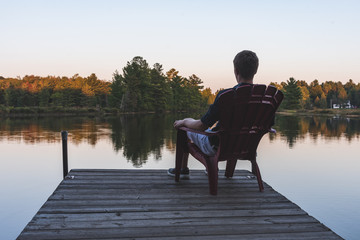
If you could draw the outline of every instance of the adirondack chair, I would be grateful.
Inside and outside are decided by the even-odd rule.
[[[243,85],[234,90],[232,89],[223,93],[219,97],[220,121],[220,130],[213,132],[204,132],[191,129],[184,127],[179,128],[177,134],[176,157],[176,168],[175,181],[178,182],[180,178],[180,173],[182,161],[188,158],[189,153],[196,159],[200,161],[207,169],[210,194],[217,195],[218,173],[218,161],[227,161],[226,166],[225,175],[228,179],[233,176],[237,160],[249,160],[252,164],[252,172],[257,178],[259,188],[260,192],[264,190],[259,168],[256,159],[256,151],[259,143],[264,134],[275,130],[271,128],[277,108],[283,99],[283,93],[277,90],[274,86],[258,85]],[[188,131],[195,132],[210,136],[215,134],[219,139],[219,145],[215,156],[210,157],[201,152],[199,148],[188,140],[186,133]]]

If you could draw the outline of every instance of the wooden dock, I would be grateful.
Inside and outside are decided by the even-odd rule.
[[[21,233],[17,239],[173,239],[306,239],[343,239],[266,184],[264,192],[259,192],[257,182],[253,175],[247,171],[236,171],[233,179],[226,179],[220,170],[218,196],[209,196],[207,177],[202,170],[191,171],[191,179],[175,183],[173,178],[167,176],[165,170],[72,170]]]

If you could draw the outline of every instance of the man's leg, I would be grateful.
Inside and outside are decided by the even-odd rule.
[[[187,132],[187,135],[190,140],[205,154],[209,156],[214,156],[216,153],[216,151],[210,143],[209,138],[207,135],[200,134],[191,132]],[[205,168],[205,172],[206,176],[208,174],[206,169]],[[211,130],[207,130],[205,131],[209,131]]]
[[[187,166],[188,162],[188,157],[189,153],[187,147],[188,141],[189,141],[186,134],[186,131],[180,130],[182,131],[179,130],[177,134],[176,153],[176,168],[174,168],[172,168],[168,169],[168,175],[174,177],[176,176],[176,169],[177,168],[181,168],[180,169],[180,179],[189,179],[189,170]],[[181,165],[178,164],[182,163],[181,164]]]
[[[209,137],[205,135],[191,132],[187,132],[187,135],[190,140],[205,154],[209,156],[214,156],[216,153],[215,149],[212,147],[209,141]],[[187,163],[186,164],[187,166]]]
[[[212,147],[209,141],[208,136],[201,134],[191,132],[187,132],[187,136],[189,140],[195,144],[203,153],[209,156],[213,156],[216,154],[216,150]],[[185,179],[189,179],[188,158],[188,156],[184,156],[182,160],[182,162],[180,178]],[[170,168],[168,171],[168,175],[175,177],[175,168]]]

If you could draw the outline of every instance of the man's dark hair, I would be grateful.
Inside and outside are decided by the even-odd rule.
[[[253,52],[248,50],[244,50],[244,51],[239,52],[235,57],[233,61],[236,72],[242,76],[243,78],[248,80],[253,78],[256,73],[258,68],[259,62],[257,55]]]

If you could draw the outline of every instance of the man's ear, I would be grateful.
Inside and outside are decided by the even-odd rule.
[[[239,81],[240,75],[235,67],[234,68],[234,72],[236,80]]]
[[[235,67],[234,68],[234,74],[237,75],[238,75],[238,73]]]

